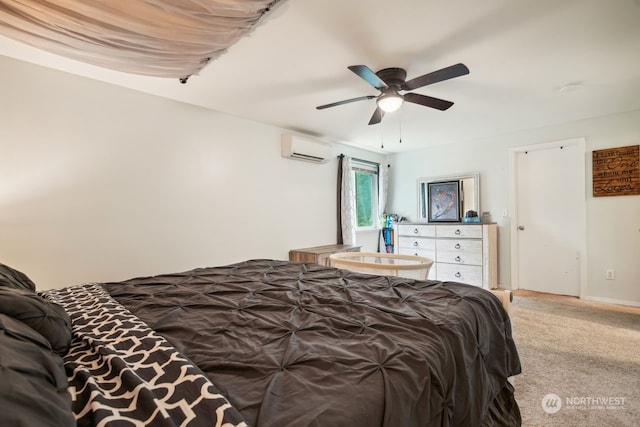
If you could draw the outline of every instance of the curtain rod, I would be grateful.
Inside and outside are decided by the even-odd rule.
[[[352,157],[353,160],[359,162],[372,165],[379,166],[380,164],[380,163],[362,159]],[[340,154],[336,157],[345,157],[345,155],[344,154]],[[392,166],[388,164],[387,163],[387,167],[389,168]]]

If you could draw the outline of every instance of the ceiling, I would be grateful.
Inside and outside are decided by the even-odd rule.
[[[184,85],[175,80],[126,74],[99,68],[49,54],[0,36],[0,54],[80,75],[300,132],[328,141],[340,142],[376,151],[397,152],[450,143],[454,143],[604,115],[640,109],[640,0],[373,0],[289,0],[275,8],[256,29]],[[378,95],[377,91],[346,68],[350,65],[366,65],[374,71],[388,67],[405,67],[408,79],[461,62],[470,69],[470,74],[418,89],[414,92],[456,102],[447,112],[405,103],[398,112],[387,114],[380,125],[367,125],[376,105],[373,99],[317,111],[315,106],[365,95]]]

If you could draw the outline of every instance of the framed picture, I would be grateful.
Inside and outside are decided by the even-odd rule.
[[[460,216],[459,181],[449,181],[445,182],[432,182],[428,183],[428,222],[460,222]]]

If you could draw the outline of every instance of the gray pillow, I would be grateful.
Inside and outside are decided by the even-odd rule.
[[[76,427],[76,422],[72,411],[71,398],[67,390],[68,383],[62,359],[52,351],[46,339],[25,324],[0,313],[0,408],[0,426],[58,427]]]
[[[61,306],[46,300],[37,294],[27,290],[7,288],[0,287],[0,313],[1,313],[20,321],[42,335],[49,342],[51,347],[57,354],[64,356],[67,352],[69,348],[71,339],[71,321],[68,315]]]
[[[35,293],[36,287],[34,282],[29,279],[25,274],[6,265],[0,263],[0,287],[6,287],[16,289],[20,289],[29,290]]]

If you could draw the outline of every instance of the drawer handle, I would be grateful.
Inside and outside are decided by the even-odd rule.
[[[455,261],[460,262],[461,260],[460,256],[457,256],[455,259]]]
[[[461,273],[460,272],[456,272],[455,275],[455,277],[459,278],[461,277]]]
[[[455,246],[455,249],[460,249],[461,247],[461,246],[458,242]]]
[[[456,229],[455,233],[456,235],[460,235],[461,234],[461,230],[460,229]]]
[[[413,234],[418,234],[419,232],[419,231],[416,227],[413,232],[415,233]]]
[[[413,244],[414,247],[418,247],[418,242],[416,241],[414,241]]]

